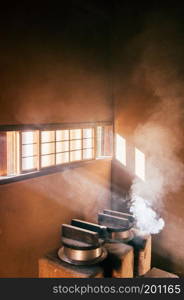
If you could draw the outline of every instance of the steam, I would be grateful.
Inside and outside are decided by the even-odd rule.
[[[162,230],[165,224],[163,219],[158,217],[155,211],[150,207],[150,203],[141,197],[134,194],[133,196],[132,194],[132,201],[133,203],[131,207],[131,213],[132,211],[137,220],[137,227],[143,232],[155,234]]]
[[[61,174],[65,183],[65,188],[68,192],[67,191],[68,199],[67,206],[69,205],[75,212],[76,217],[79,213],[81,217],[86,218],[90,222],[95,222],[98,212],[105,207],[110,207],[110,201],[109,182],[104,177],[102,180],[100,172],[97,176],[96,172],[94,177],[93,169],[91,170],[89,166],[88,168],[86,168],[67,170]]]
[[[147,101],[154,100],[151,110],[148,103],[147,121],[144,124],[142,123],[135,129],[133,141],[135,146],[146,155],[146,168],[145,181],[136,178],[131,187],[132,202],[130,210],[134,215],[137,221],[137,227],[144,232],[156,234],[162,230],[164,226],[164,220],[159,216],[159,212],[164,206],[164,199],[171,193],[175,193],[182,187],[184,180],[184,165],[180,157],[183,145],[183,127],[184,114],[183,107],[184,91],[179,64],[177,64],[177,58],[173,61],[173,57],[177,57],[178,53],[178,46],[177,41],[171,41],[165,31],[165,37],[167,37],[168,49],[162,48],[162,42],[160,38],[163,33],[159,33],[155,28],[156,33],[151,41],[145,42],[141,61],[138,65],[133,75],[133,82],[139,83],[139,74],[144,77],[146,89],[150,90],[152,94],[152,98]],[[158,40],[154,37],[158,36]]]
[[[182,145],[182,128],[180,129],[182,114],[182,110],[177,99],[170,101],[168,106],[168,99],[161,102],[147,123],[136,128],[134,140],[136,145],[145,152],[146,160],[146,180],[142,181],[138,179],[135,179],[131,187],[132,197],[132,204],[131,209],[137,221],[137,227],[142,231],[155,234],[161,231],[164,226],[164,220],[158,217],[153,208],[158,210],[162,208],[164,202],[162,201],[167,194],[177,192],[183,184],[184,176],[184,165],[179,157]],[[164,119],[164,125],[162,123]]]

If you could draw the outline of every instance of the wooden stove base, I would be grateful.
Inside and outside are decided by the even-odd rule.
[[[128,243],[134,248],[134,275],[135,277],[140,276],[142,276],[148,272],[151,268],[151,258],[152,242],[151,235],[140,236],[138,235]]]
[[[151,266],[151,235],[149,235],[145,237],[146,241],[145,240],[145,245],[144,249],[140,250],[139,249],[138,256],[138,260],[136,270],[137,268],[137,275],[141,276],[142,275],[143,275],[150,270]]]
[[[132,247],[128,245],[121,243],[106,243],[105,246],[108,252],[108,257],[104,260],[103,264],[104,268],[104,277],[123,278],[133,278],[134,260],[134,252]]]
[[[60,260],[57,255],[57,251],[54,252],[40,259],[39,260],[39,278],[104,278],[103,273],[104,275],[103,269],[100,265],[82,266],[77,266],[71,265]]]

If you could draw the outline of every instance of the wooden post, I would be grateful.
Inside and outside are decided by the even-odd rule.
[[[54,252],[42,258],[40,258],[38,263],[39,265],[39,278],[103,278],[103,269],[99,264],[95,265],[83,266],[78,266],[66,263],[59,259],[57,255],[57,251]]]
[[[7,174],[7,133],[5,132],[0,132],[0,176],[6,176]]]
[[[138,231],[135,231],[135,235],[133,239],[128,242],[128,244],[132,246],[134,249],[134,276],[142,276],[151,269],[151,235],[140,235]]]
[[[134,260],[134,256],[133,249],[131,246],[121,243],[106,243],[105,246],[108,252],[108,257],[103,261],[104,271],[104,277],[123,278],[132,278],[133,276]]]
[[[145,237],[145,245],[143,250],[142,248],[139,252],[138,257],[138,261],[137,272],[139,276],[143,275],[150,270],[151,266],[151,235],[149,235]]]

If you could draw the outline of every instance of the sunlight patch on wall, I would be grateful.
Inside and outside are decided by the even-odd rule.
[[[116,154],[115,152],[116,158],[119,162],[125,166],[126,166],[126,141],[123,137],[118,134],[116,134]]]
[[[135,173],[140,179],[145,180],[145,154],[141,151],[136,148],[135,149]]]

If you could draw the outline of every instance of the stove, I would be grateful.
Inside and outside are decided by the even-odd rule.
[[[74,226],[88,230],[96,232],[99,234],[99,238],[104,240],[106,242],[124,242],[132,238],[133,234],[132,228],[134,224],[134,219],[132,215],[105,209],[103,212],[98,214],[98,222],[99,224],[92,223],[77,219],[72,219],[71,224]]]
[[[133,237],[133,233],[134,219],[132,215],[124,213],[122,213],[110,210],[104,210],[103,213],[99,213],[98,216],[98,223],[101,225],[106,226],[109,234],[108,242],[126,242],[132,239]]]
[[[93,231],[81,228],[73,225],[63,224],[62,227],[62,247],[58,250],[58,255],[60,259],[70,264],[77,265],[87,265],[96,264],[100,262],[105,259],[107,255],[107,251],[103,246],[105,240],[101,238],[98,232]]]
[[[134,250],[134,276],[140,276],[147,272],[151,265],[151,235],[145,236],[135,227],[135,220],[132,214],[105,209],[100,213],[98,215],[98,224],[92,223],[77,219],[71,219],[71,225],[63,224],[62,227],[62,247],[58,250],[58,255],[61,260],[71,265],[85,266],[89,266],[89,270],[91,269],[90,265],[96,264],[102,261],[107,257],[107,252],[110,260],[111,268],[113,259],[109,254],[109,250],[113,247],[118,247],[124,245],[131,246]],[[110,264],[108,260],[106,264]]]

